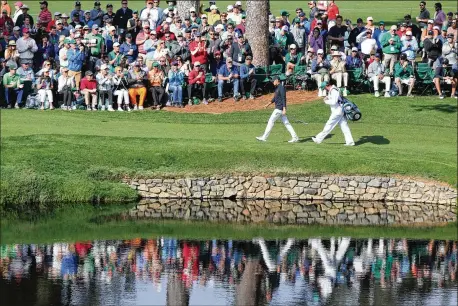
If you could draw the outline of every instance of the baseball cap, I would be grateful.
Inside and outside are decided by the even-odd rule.
[[[332,45],[331,48],[332,52],[333,51],[338,49],[337,45]],[[312,47],[312,49],[313,49],[313,48]]]
[[[404,16],[404,19],[411,19],[411,15],[409,14],[408,14]]]
[[[81,6],[81,2],[80,1],[76,1],[75,4],[75,6]]]
[[[61,22],[63,21],[59,20],[57,22],[56,20],[56,25],[61,24],[63,23]]]
[[[23,3],[19,1],[17,1],[17,3],[16,1],[14,5],[20,7],[18,8],[22,7]]]
[[[63,69],[62,67],[62,71],[69,71],[68,67],[64,67]]]
[[[384,21],[380,21],[379,24],[380,25],[385,25],[385,22]]]
[[[332,54],[333,58],[335,56],[341,56],[340,52],[338,51],[333,51]]]
[[[411,31],[407,31],[405,35],[408,36],[412,36],[412,32]]]
[[[216,10],[219,8],[215,5],[211,5],[210,8],[210,10]]]
[[[291,44],[290,47],[290,49],[296,49],[297,48],[295,44]]]
[[[20,27],[19,26],[15,26],[13,29],[13,31],[20,31]]]
[[[106,64],[101,65],[101,68],[99,69],[104,70],[108,69],[108,66]]]
[[[97,24],[93,24],[92,27],[93,30],[98,29],[99,29],[99,26]]]
[[[247,57],[246,55],[246,60],[252,60],[252,56],[248,55]]]
[[[440,31],[440,27],[439,26],[435,26],[434,25],[433,30],[437,30]]]
[[[176,36],[179,37],[183,37],[183,33],[181,32],[182,31],[178,32]]]
[[[86,30],[87,29],[89,29],[89,27],[90,26],[86,25],[82,28]]]
[[[233,5],[228,5],[227,7],[227,11],[229,11],[233,10],[234,6],[233,8]]]
[[[288,31],[289,30],[288,26],[284,25],[281,30],[284,31]]]
[[[452,12],[448,12],[447,15],[448,16],[453,16],[453,13]]]
[[[360,18],[358,18],[357,21],[357,23],[361,23],[364,21]]]
[[[357,53],[358,49],[357,47],[354,47],[350,50],[352,51],[356,51]]]
[[[242,6],[242,5],[241,1],[238,1],[234,4],[237,6]]]
[[[400,59],[403,60],[407,60],[407,55],[404,53],[403,52],[400,56]]]
[[[203,18],[207,19],[207,15],[205,14],[203,14],[203,16],[202,14],[200,18],[203,19]]]
[[[109,2],[106,6],[106,8],[111,7],[112,7],[114,6],[110,3]]]
[[[431,18],[430,21],[429,19],[427,23],[430,24],[434,24],[434,22]]]
[[[26,5],[24,4],[19,8],[24,9],[28,9],[30,8]]]
[[[132,38],[132,37],[131,33],[127,33],[125,37],[128,38]]]
[[[199,61],[197,61],[194,63],[194,67],[200,66],[201,65]]]
[[[396,25],[392,25],[390,28],[390,30],[397,30],[397,26]]]
[[[29,29],[27,28],[23,28],[22,31],[22,33],[29,33]]]
[[[56,12],[55,11],[54,16],[59,16],[62,14],[60,12]]]
[[[75,26],[75,29],[80,29],[83,27],[79,24]]]
[[[116,31],[116,28],[113,26],[111,26],[107,29],[111,32],[112,31]]]
[[[167,23],[171,24],[173,22],[172,18],[168,17],[167,16],[166,21]],[[203,18],[203,17],[204,16],[200,17]]]
[[[48,5],[48,2],[46,1],[41,1],[38,3]]]
[[[317,52],[317,54],[324,54],[324,53],[323,49],[318,49]]]
[[[44,67],[43,72],[48,72],[51,70],[49,68],[45,68]]]
[[[306,16],[304,12],[301,12],[299,15],[299,17],[303,17]]]
[[[448,33],[446,37],[449,38],[454,38],[454,34],[453,33],[449,33],[449,35]]]
[[[93,75],[93,72],[90,70],[89,70],[85,72],[85,76],[89,76]]]
[[[229,56],[226,60],[226,62],[233,62],[232,58],[230,57]]]
[[[133,14],[138,14],[138,10],[133,10]]]
[[[70,17],[66,14],[64,12],[61,16],[61,18],[68,18]]]
[[[373,21],[373,17],[369,16],[369,18],[368,16],[366,20],[369,21]]]
[[[196,9],[193,7],[192,6],[189,10],[189,12],[196,12]]]
[[[307,51],[307,52],[311,52],[314,53],[314,51],[313,47],[309,47]]]
[[[221,55],[221,52],[219,51],[215,51],[214,53],[215,57],[217,55]]]
[[[328,84],[328,82],[327,81],[323,81],[321,84],[320,88],[321,90],[325,89],[325,88]]]
[[[115,47],[120,46],[120,43],[118,42],[116,42],[112,45]]]
[[[97,6],[101,4],[100,1],[95,1],[94,4],[94,6]]]

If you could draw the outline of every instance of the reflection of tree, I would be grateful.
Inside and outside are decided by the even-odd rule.
[[[261,287],[261,281],[263,277],[263,269],[261,265],[259,259],[252,258],[248,258],[245,264],[245,268],[241,278],[241,282],[237,285],[236,294],[236,305],[244,306],[245,305],[262,305],[264,300],[263,291]]]
[[[174,306],[180,306],[189,305],[189,293],[186,287],[181,278],[181,274],[176,272],[169,274],[167,284],[167,305]]]

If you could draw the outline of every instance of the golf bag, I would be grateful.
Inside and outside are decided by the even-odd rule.
[[[344,112],[347,119],[351,121],[357,121],[361,119],[362,115],[357,105],[347,99],[343,98],[342,99],[342,103],[343,101],[342,107]]]

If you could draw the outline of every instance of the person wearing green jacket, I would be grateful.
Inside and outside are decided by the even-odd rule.
[[[390,67],[390,74],[393,74],[393,69],[396,61],[397,61],[402,45],[400,38],[396,33],[397,29],[396,24],[390,27],[390,31],[384,34],[381,40],[381,44],[384,57],[383,63],[385,67]]]
[[[400,97],[402,94],[402,84],[405,84],[409,86],[407,97],[413,97],[411,93],[415,83],[414,72],[412,66],[407,59],[407,55],[403,53],[400,57],[400,61],[396,63],[394,69],[395,83],[398,88]]]
[[[287,53],[285,57],[286,70],[285,75],[289,75],[293,74],[295,65],[299,65],[306,60],[302,53],[297,51],[297,47],[295,44],[291,44],[289,48],[290,52]]]

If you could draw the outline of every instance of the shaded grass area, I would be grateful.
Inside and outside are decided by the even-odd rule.
[[[288,107],[289,115],[307,121],[309,125],[293,124],[303,142],[296,144],[287,143],[289,136],[281,124],[277,123],[267,143],[258,143],[254,138],[262,133],[271,110],[216,115],[206,114],[183,114],[164,112],[109,113],[65,112],[58,110],[51,112],[27,110],[1,111],[1,211],[16,213],[27,209],[32,202],[43,203],[54,201],[53,207],[65,202],[123,202],[136,200],[137,194],[125,185],[119,184],[121,178],[127,176],[194,176],[224,174],[294,174],[393,175],[412,176],[443,181],[456,187],[457,153],[457,113],[452,111],[457,101],[441,101],[439,108],[436,97],[407,99],[406,98],[376,99],[368,95],[350,97],[358,104],[363,113],[363,121],[349,124],[358,146],[349,148],[344,146],[343,136],[338,127],[322,145],[315,145],[310,138],[321,130],[329,115],[329,108],[320,101]],[[33,209],[47,210],[45,203]]]
[[[457,240],[457,227],[456,223],[438,227],[417,227],[413,228],[403,227],[372,226],[366,227],[336,226],[325,226],[315,225],[305,226],[253,224],[213,223],[205,222],[145,220],[130,220],[100,221],[108,218],[102,218],[123,212],[128,206],[95,207],[90,205],[81,204],[68,207],[64,210],[59,210],[48,216],[36,222],[13,220],[4,220],[1,225],[1,238],[2,244],[17,243],[48,243],[65,241],[70,242],[97,240],[142,238],[171,237],[182,239],[232,239],[249,240],[259,236],[268,239],[281,239],[292,238],[303,239],[315,237],[321,237],[325,238],[335,236],[339,237],[346,236],[354,238],[397,238]]]

